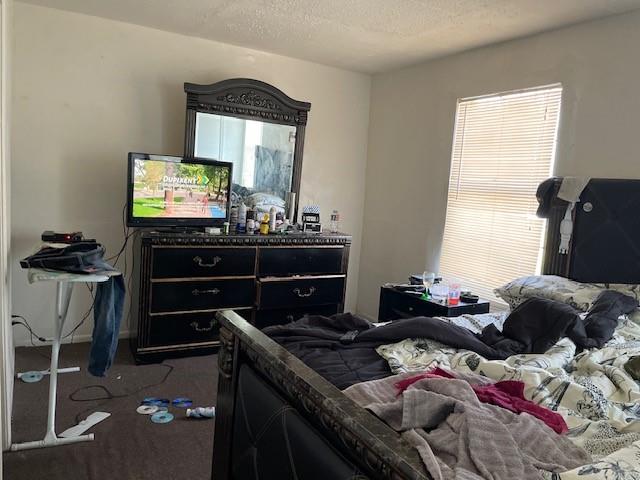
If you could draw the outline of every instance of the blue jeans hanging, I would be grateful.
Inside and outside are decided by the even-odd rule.
[[[94,306],[94,325],[88,370],[91,375],[103,377],[112,364],[117,350],[119,332],[123,314],[125,295],[125,284],[123,275],[110,276],[109,280],[97,284]]]

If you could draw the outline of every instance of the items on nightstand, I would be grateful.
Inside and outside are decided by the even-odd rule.
[[[423,285],[424,277],[424,273],[422,274],[413,274],[409,276],[409,283],[412,285]],[[437,277],[439,276],[435,275],[434,274],[433,283],[442,281],[442,277]]]
[[[431,297],[435,302],[443,302],[447,300],[449,293],[449,285],[441,280],[439,281],[434,281],[434,284],[430,287],[430,291]]]
[[[479,296],[475,295],[470,292],[461,292],[460,299],[462,302],[469,303],[477,303],[479,300]]]
[[[424,271],[422,277],[422,283],[425,288],[425,290],[423,298],[427,301],[430,297],[430,287],[435,283],[436,277],[435,273],[428,271]]]
[[[303,233],[322,233],[322,226],[320,222],[320,211],[319,206],[315,205],[311,205],[303,207],[302,219],[303,227]]]
[[[379,322],[422,316],[431,317],[438,316],[453,317],[465,314],[474,314],[489,313],[490,301],[477,299],[472,304],[461,299],[457,304],[453,305],[446,300],[439,302],[434,299],[428,300],[423,299],[422,294],[425,288],[421,285],[404,285],[386,284],[381,287],[380,294],[380,304],[378,318]],[[434,284],[431,289],[433,295],[433,288],[440,284]]]
[[[449,305],[457,305],[460,300],[461,291],[461,287],[460,283],[456,282],[450,282],[449,285],[448,297],[448,301]]]

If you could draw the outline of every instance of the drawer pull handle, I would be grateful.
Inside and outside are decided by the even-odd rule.
[[[204,267],[211,268],[216,266],[222,259],[221,257],[217,256],[213,257],[212,262],[213,263],[204,263],[203,259],[199,256],[194,256],[193,259],[194,263],[195,263],[200,267]]]
[[[309,297],[313,295],[316,290],[315,286],[310,286],[312,287],[309,287],[307,292],[303,292],[300,288],[295,288],[293,291],[298,297],[303,298]]]
[[[216,288],[212,288],[214,289],[207,289],[203,290],[195,289],[191,292],[193,296],[196,296],[206,294],[216,295],[220,293],[220,290]]]
[[[216,319],[212,319],[209,323],[209,327],[200,327],[200,326],[197,321],[190,323],[190,326],[197,332],[207,332],[212,331],[216,324]]]

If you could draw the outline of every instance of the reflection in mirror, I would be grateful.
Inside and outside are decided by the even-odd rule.
[[[233,162],[232,200],[235,205],[241,202],[261,212],[268,212],[273,205],[280,212],[284,212],[285,200],[292,186],[293,174],[293,165],[296,131],[296,126],[276,124],[206,113],[198,112],[196,116],[196,124],[194,156],[224,161]]]

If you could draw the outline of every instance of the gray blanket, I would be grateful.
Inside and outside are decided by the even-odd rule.
[[[566,438],[557,434],[541,421],[527,414],[517,415],[500,407],[480,402],[466,380],[457,379],[426,378],[415,383],[399,396],[394,385],[397,381],[412,374],[403,374],[383,379],[356,384],[343,391],[357,403],[373,412],[398,432],[417,449],[427,469],[435,480],[476,480],[480,479],[503,480],[541,479],[541,471],[560,472],[591,462],[589,455]]]

